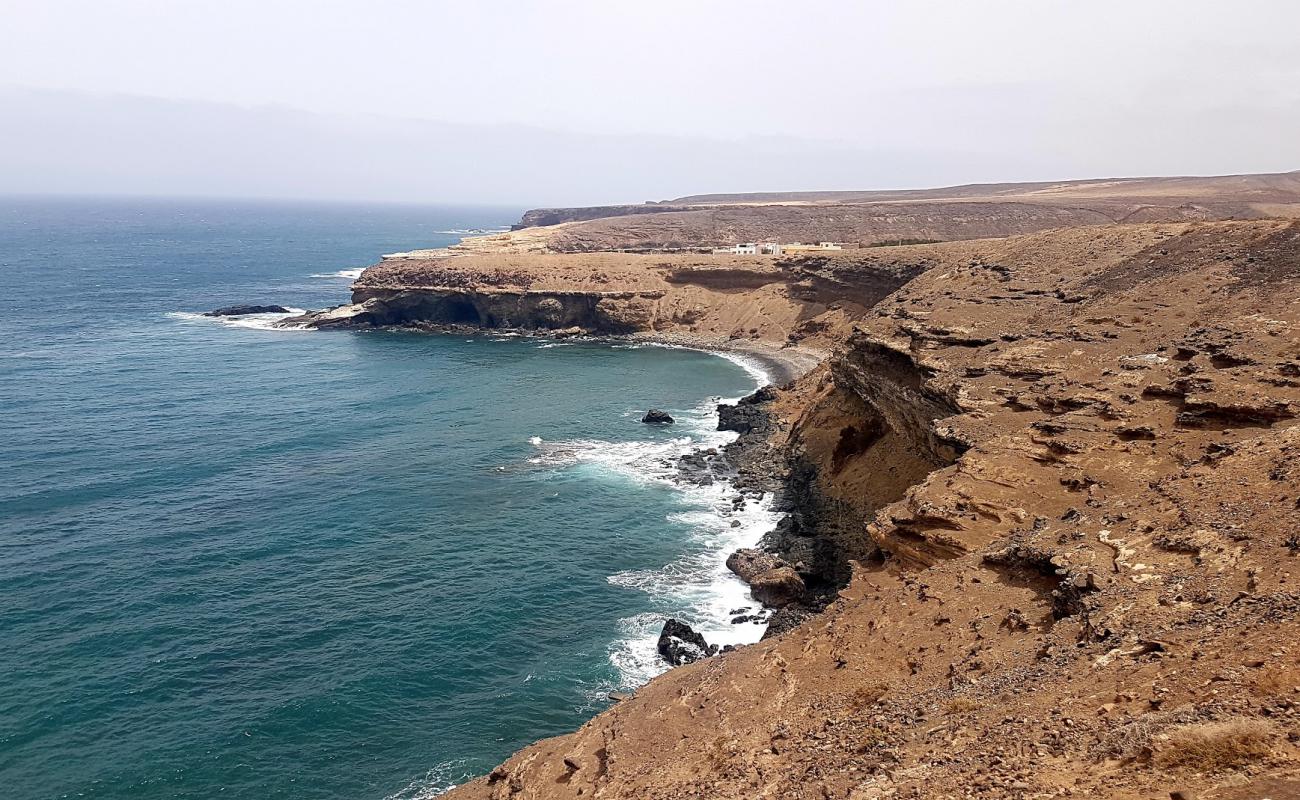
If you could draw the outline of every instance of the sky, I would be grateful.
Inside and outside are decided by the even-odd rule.
[[[0,192],[169,194],[558,205],[633,202],[697,193],[764,190],[906,188],[974,182],[1168,174],[1214,174],[1300,170],[1300,4],[1287,0],[1087,0],[736,1],[504,0],[0,0]]]

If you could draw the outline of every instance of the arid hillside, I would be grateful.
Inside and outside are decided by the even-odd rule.
[[[816,203],[849,204],[859,203],[968,200],[1020,200],[1073,202],[1103,199],[1196,202],[1196,201],[1294,203],[1300,192],[1300,170],[1286,173],[1211,176],[1112,178],[1068,181],[979,184],[912,190],[799,192],[785,192],[695,195],[664,202],[670,206],[781,203]]]
[[[606,250],[704,248],[746,241],[832,241],[868,245],[900,240],[961,240],[1018,235],[1056,228],[1125,223],[1300,218],[1300,172],[1211,177],[1129,178],[1066,182],[976,185],[920,190],[852,192],[799,192],[699,195],[654,204],[570,209],[537,209],[526,214],[517,231],[469,240],[453,249],[464,252],[586,252]]]
[[[567,262],[582,277],[570,288],[585,294],[603,272],[607,291],[672,292],[674,286],[696,286],[700,305],[759,303],[764,291],[797,309],[795,325],[772,323],[771,333],[815,330],[836,352],[823,366],[757,403],[774,421],[770,444],[788,465],[795,526],[784,534],[845,569],[849,580],[823,612],[765,641],[672,670],[572,733],[537,743],[449,797],[638,800],[697,798],[843,799],[980,797],[1280,798],[1300,795],[1300,222],[1273,221],[1088,226],[1002,239],[880,249],[867,262],[838,259],[736,271],[646,257],[626,286],[606,262]],[[526,292],[525,284],[560,293],[568,282],[559,269],[511,279],[470,258],[435,266],[444,288],[464,269],[466,293]],[[418,291],[387,264],[362,278],[357,293]],[[722,319],[723,311],[705,309],[701,318],[655,316],[665,329]]]

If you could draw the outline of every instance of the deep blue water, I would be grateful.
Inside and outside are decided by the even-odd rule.
[[[381,798],[423,796],[489,768],[528,741],[572,729],[604,705],[610,689],[635,685],[656,671],[652,637],[667,613],[693,620],[721,637],[757,635],[726,626],[726,612],[747,600],[720,564],[727,550],[771,522],[760,507],[731,518],[726,487],[686,490],[672,483],[674,455],[725,437],[712,431],[711,397],[744,395],[756,381],[742,366],[700,352],[588,342],[411,334],[279,331],[196,318],[194,312],[241,301],[314,308],[345,301],[349,279],[334,274],[371,263],[383,252],[455,242],[453,230],[508,225],[519,209],[0,198],[0,677],[0,793],[9,798]],[[680,423],[664,431],[638,423],[649,405],[671,410]]]

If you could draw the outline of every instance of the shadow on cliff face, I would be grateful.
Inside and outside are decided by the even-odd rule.
[[[830,374],[820,377],[820,386],[800,386],[795,389],[816,395],[793,429],[787,449],[788,471],[784,495],[789,514],[765,544],[793,563],[803,563],[803,574],[811,592],[828,598],[848,583],[852,573],[851,562],[880,566],[893,556],[873,541],[866,530],[878,509],[903,498],[908,490],[934,471],[953,464],[967,446],[938,436],[932,422],[961,412],[956,400],[930,385],[932,371],[911,355],[864,336],[852,337],[845,349],[832,360]]]

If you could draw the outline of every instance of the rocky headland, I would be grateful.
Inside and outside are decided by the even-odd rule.
[[[538,742],[449,796],[460,798],[681,798],[1195,797],[1228,800],[1296,796],[1300,779],[1300,221],[1262,220],[1083,225],[1001,238],[853,250],[799,258],[613,253],[502,253],[388,260],[362,274],[350,305],[289,321],[319,327],[515,328],[554,335],[607,334],[653,337],[695,346],[748,348],[783,366],[776,384],[720,411],[720,426],[740,435],[723,453],[688,456],[684,474],[724,474],[746,493],[776,492],[787,519],[755,549],[736,552],[727,564],[773,612],[764,641],[720,652],[671,625],[660,648],[682,663],[570,734]]]

